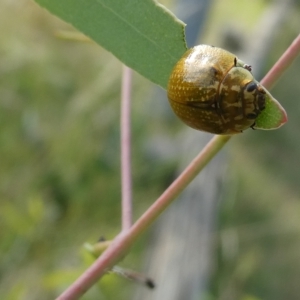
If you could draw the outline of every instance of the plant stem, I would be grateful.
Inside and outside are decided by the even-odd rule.
[[[159,198],[152,205],[137,221],[132,227],[127,230],[123,230],[112,242],[111,244],[95,262],[62,294],[56,300],[70,300],[77,299],[82,295],[109,269],[122,257],[127,253],[132,245],[136,240],[154,221],[164,210],[180,193],[197,175],[205,166],[225,144],[230,138],[230,136],[214,136],[210,142],[205,147],[183,172]]]
[[[180,175],[165,191],[149,208],[135,223],[132,227],[130,231],[135,238],[141,234],[152,223],[177,197],[188,185],[199,173],[208,163],[219,151],[226,143],[232,136],[226,135],[215,135],[204,148],[188,166]]]
[[[292,63],[296,58],[299,54],[300,50],[300,33],[296,38],[275,64],[261,81],[261,84],[268,89],[270,89],[276,82],[279,78]]]
[[[120,123],[121,127],[121,170],[122,192],[122,230],[126,230],[130,228],[132,224],[132,194],[131,171],[131,147],[130,119],[131,102],[131,90],[132,70],[124,65],[123,68],[122,84],[121,99],[121,119]]]

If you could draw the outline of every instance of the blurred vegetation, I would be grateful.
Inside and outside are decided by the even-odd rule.
[[[72,28],[49,14],[31,1],[19,1],[5,1],[0,3],[0,54],[0,72],[1,76],[0,91],[0,153],[1,157],[0,180],[0,193],[1,197],[0,224],[1,238],[0,299],[52,299],[65,288],[87,267],[91,260],[82,250],[83,242],[95,243],[101,235],[110,240],[120,231],[119,114],[121,64],[118,60],[95,44],[61,40],[54,36],[61,30],[73,30]],[[149,97],[150,83],[136,74],[134,80],[133,137],[133,170],[135,209],[136,217],[169,183],[175,164],[175,159],[160,160],[152,149],[150,136],[159,129],[163,135],[162,121],[157,120],[156,126],[148,126],[153,121]],[[116,299],[116,284],[125,293],[128,283],[108,275],[101,284],[101,293],[108,294],[103,299]],[[137,261],[136,255],[132,255],[127,260],[129,266],[134,267]],[[86,299],[94,299],[100,295],[99,291],[87,293]]]
[[[95,243],[101,235],[112,239],[120,229],[119,103],[121,64],[111,55],[93,43],[81,43],[58,39],[55,35],[59,30],[73,30],[69,26],[49,14],[28,0],[5,0],[0,2],[0,175],[0,299],[52,299],[72,282],[93,260],[82,248],[84,241]],[[249,131],[232,139],[226,149],[230,157],[225,201],[221,203],[220,230],[216,235],[216,263],[210,293],[211,299],[297,299],[299,293],[300,263],[300,204],[299,165],[300,143],[298,135],[300,109],[296,102],[300,93],[299,76],[300,62],[299,58],[271,92],[287,110],[290,122],[279,130],[270,132]],[[160,194],[173,178],[176,167],[176,157],[180,156],[175,146],[168,152],[168,145],[177,145],[177,132],[184,126],[173,117],[167,103],[156,97],[152,84],[135,73],[134,82],[132,123],[133,131],[133,156],[134,208],[136,218]],[[106,275],[101,282],[85,295],[83,299],[129,299],[135,285],[113,275]],[[271,66],[299,32],[299,6],[278,34],[276,46],[265,65],[265,71]],[[140,271],[145,242],[142,238],[122,264]],[[221,33],[214,29],[214,33],[208,33],[205,42],[213,41]],[[213,13],[221,12],[217,5]],[[212,18],[207,26],[215,23]]]

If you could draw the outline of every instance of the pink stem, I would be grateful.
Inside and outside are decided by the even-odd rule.
[[[130,233],[134,238],[134,240],[146,229],[151,225],[154,221],[188,185],[199,173],[219,151],[226,143],[232,136],[227,135],[219,136],[215,135],[196,157],[180,175],[164,192],[135,223],[131,228]]]
[[[138,236],[142,234],[145,230],[181,192],[194,178],[224,145],[230,138],[230,136],[214,136],[210,142],[205,147],[183,172],[159,198],[152,205],[137,221],[131,228],[125,231],[124,230],[115,238],[111,244],[93,264],[62,294],[56,300],[71,300],[78,299],[83,294],[109,269],[123,256],[126,254]]]
[[[272,85],[276,84],[275,83],[279,78],[292,63],[296,58],[299,54],[300,50],[300,33],[293,42],[283,54],[280,58],[275,64],[261,81],[261,84],[268,89],[270,89]]]
[[[131,100],[131,90],[132,70],[124,65],[123,69],[121,99],[121,119],[120,123],[121,127],[121,170],[122,192],[122,231],[127,230],[131,227],[132,223],[132,194],[131,171],[131,141],[130,122]]]

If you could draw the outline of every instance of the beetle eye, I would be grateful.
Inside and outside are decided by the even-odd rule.
[[[246,87],[247,92],[253,92],[256,88],[257,90],[257,84],[254,82],[250,82],[247,87],[247,89]]]

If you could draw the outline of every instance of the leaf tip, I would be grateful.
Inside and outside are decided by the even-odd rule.
[[[256,129],[266,130],[270,130],[277,129],[284,125],[288,120],[287,114],[285,110],[277,100],[266,90],[266,105],[265,110],[263,110],[256,120],[256,123],[254,127]]]

